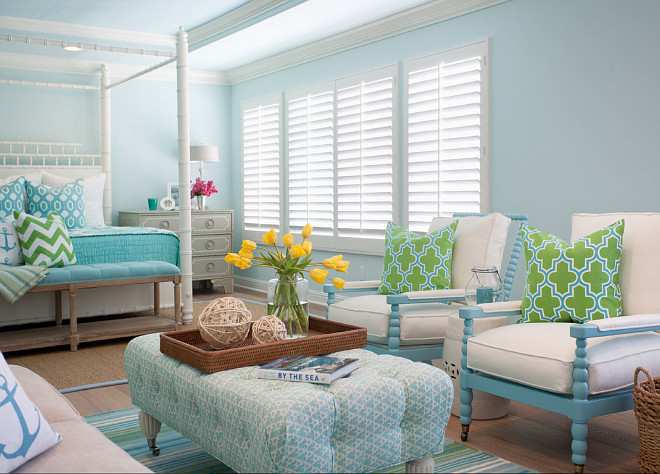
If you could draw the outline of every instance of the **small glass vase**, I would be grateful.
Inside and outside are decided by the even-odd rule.
[[[267,291],[268,303],[268,315],[274,314],[285,324],[287,331],[287,338],[291,338],[304,337],[308,335],[309,322],[308,307],[309,309],[308,288],[308,281],[299,276],[283,275],[268,281]]]
[[[198,195],[196,196],[197,200],[197,209],[200,210],[204,210],[206,205],[206,196],[202,195]]]
[[[466,301],[468,305],[472,305],[502,301],[504,300],[504,295],[503,286],[497,268],[493,266],[476,266],[472,268],[472,276],[466,287]]]

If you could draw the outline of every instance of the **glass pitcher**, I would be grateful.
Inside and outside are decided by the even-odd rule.
[[[472,268],[472,276],[466,287],[466,301],[468,305],[473,305],[485,303],[490,303],[504,300],[504,296],[503,285],[497,268],[493,266],[476,266]]]

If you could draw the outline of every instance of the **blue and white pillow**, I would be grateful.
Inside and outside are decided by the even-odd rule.
[[[11,472],[26,462],[60,442],[62,437],[53,430],[37,407],[29,398],[14,376],[4,358],[0,352],[0,427],[0,447],[0,472]]]
[[[85,227],[84,202],[83,196],[84,186],[84,179],[80,178],[72,182],[59,187],[52,187],[41,184],[36,184],[29,181],[25,182],[25,187],[28,200],[28,213],[35,216],[45,218],[52,212],[56,212],[63,220],[68,229]]]
[[[14,217],[6,217],[4,218],[0,218],[0,264],[15,266],[24,264],[23,254],[21,250],[21,246],[18,238],[18,234],[15,225]]]
[[[21,176],[12,181],[0,186],[0,217],[12,217],[14,209],[20,212],[25,211],[25,178]]]

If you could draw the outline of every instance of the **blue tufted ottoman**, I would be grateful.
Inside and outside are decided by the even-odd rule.
[[[433,472],[433,460],[429,456],[441,451],[453,396],[450,378],[441,370],[429,365],[387,355],[380,355],[361,349],[338,352],[340,356],[360,358],[359,369],[329,386],[305,383],[257,379],[255,366],[207,374],[161,353],[158,333],[132,339],[125,352],[125,366],[133,403],[140,408],[140,425],[154,453],[159,453],[154,442],[162,421],[238,472],[368,472],[405,462],[409,472]]]

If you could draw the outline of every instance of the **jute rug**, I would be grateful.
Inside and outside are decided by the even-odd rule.
[[[35,372],[43,377],[58,390],[116,381],[126,379],[123,361],[124,351],[131,338],[122,338],[113,340],[82,343],[76,352],[71,352],[67,346],[17,352],[4,354],[8,363],[23,366]],[[242,299],[255,318],[266,314],[266,306],[253,301]],[[197,319],[199,315],[210,301],[194,302],[193,309],[193,321],[191,325],[187,325],[182,329],[191,329],[197,327]],[[162,310],[162,315],[174,319],[174,309]]]
[[[138,407],[126,409],[102,413],[85,417],[88,423],[96,427],[106,436],[135,459],[155,472],[233,473],[231,469],[210,455],[180,434],[164,424],[156,440],[161,453],[157,456],[153,456],[139,427],[137,417]],[[521,473],[536,472],[454,441],[446,439],[443,452],[435,455],[435,472],[446,472]],[[378,471],[384,473],[405,473],[404,463]]]

